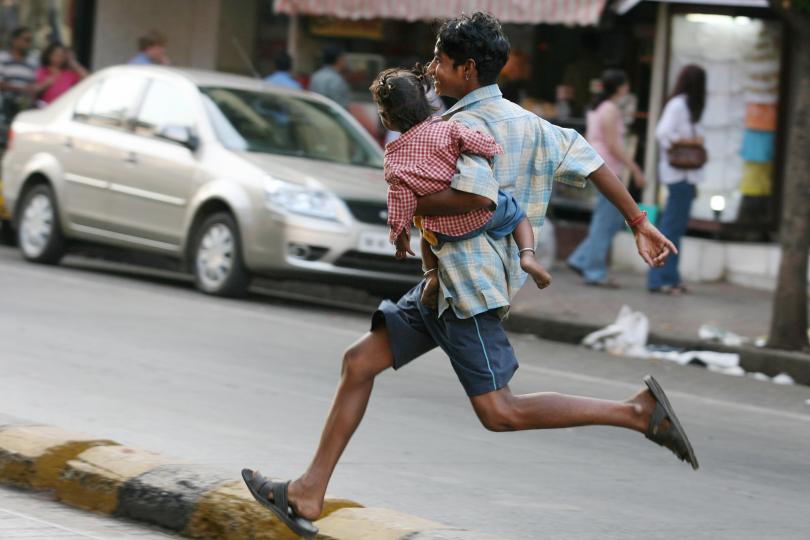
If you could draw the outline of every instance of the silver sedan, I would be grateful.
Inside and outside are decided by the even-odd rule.
[[[332,279],[365,286],[374,283],[414,284],[419,276],[419,260],[396,261],[387,239],[385,193],[381,149],[353,118],[329,100],[310,93],[277,89],[254,79],[218,73],[149,66],[118,66],[98,72],[43,110],[20,113],[11,126],[10,147],[2,160],[3,192],[25,259],[55,265],[75,240],[170,256],[193,272],[198,289],[210,294],[228,296],[243,295],[253,274],[300,279]]]

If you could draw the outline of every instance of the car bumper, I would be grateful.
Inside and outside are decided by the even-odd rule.
[[[363,286],[369,282],[408,284],[415,284],[421,277],[421,260],[417,257],[410,257],[404,261],[395,260],[394,247],[387,242],[388,227],[354,221],[349,224],[265,211],[243,235],[243,245],[247,267],[255,274],[268,276],[307,279],[321,279],[330,276],[341,282]],[[418,255],[418,235],[414,235],[413,246]]]

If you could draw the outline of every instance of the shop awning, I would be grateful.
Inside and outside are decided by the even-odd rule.
[[[711,5],[739,7],[758,7],[765,8],[769,6],[768,0],[655,0],[661,2]],[[618,14],[623,14],[630,10],[643,0],[619,0],[614,3],[613,8]]]
[[[601,16],[607,0],[275,0],[275,12],[296,15],[329,16],[345,19],[372,19],[376,18],[405,20],[410,21],[444,19],[456,17],[463,13],[471,14],[477,11],[490,12],[503,23],[583,25],[595,25]]]

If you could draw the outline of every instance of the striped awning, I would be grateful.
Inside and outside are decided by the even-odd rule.
[[[469,14],[479,11],[489,12],[505,23],[581,25],[596,25],[605,7],[606,0],[275,0],[275,12],[293,15],[329,16],[345,19],[395,19],[411,21],[445,19],[456,17],[463,13]]]

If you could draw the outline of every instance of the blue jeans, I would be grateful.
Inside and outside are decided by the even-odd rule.
[[[569,265],[582,272],[585,280],[589,282],[598,283],[606,282],[607,276],[607,257],[615,234],[621,230],[624,224],[624,219],[620,212],[600,193],[596,194],[596,206],[592,216],[587,236],[579,245],[567,261]]]
[[[681,238],[686,232],[692,204],[696,194],[696,186],[684,180],[668,186],[669,194],[660,225],[660,230],[676,247],[680,252]],[[672,287],[681,285],[681,278],[678,270],[679,256],[671,253],[662,267],[649,269],[647,288],[653,290],[666,286]]]

